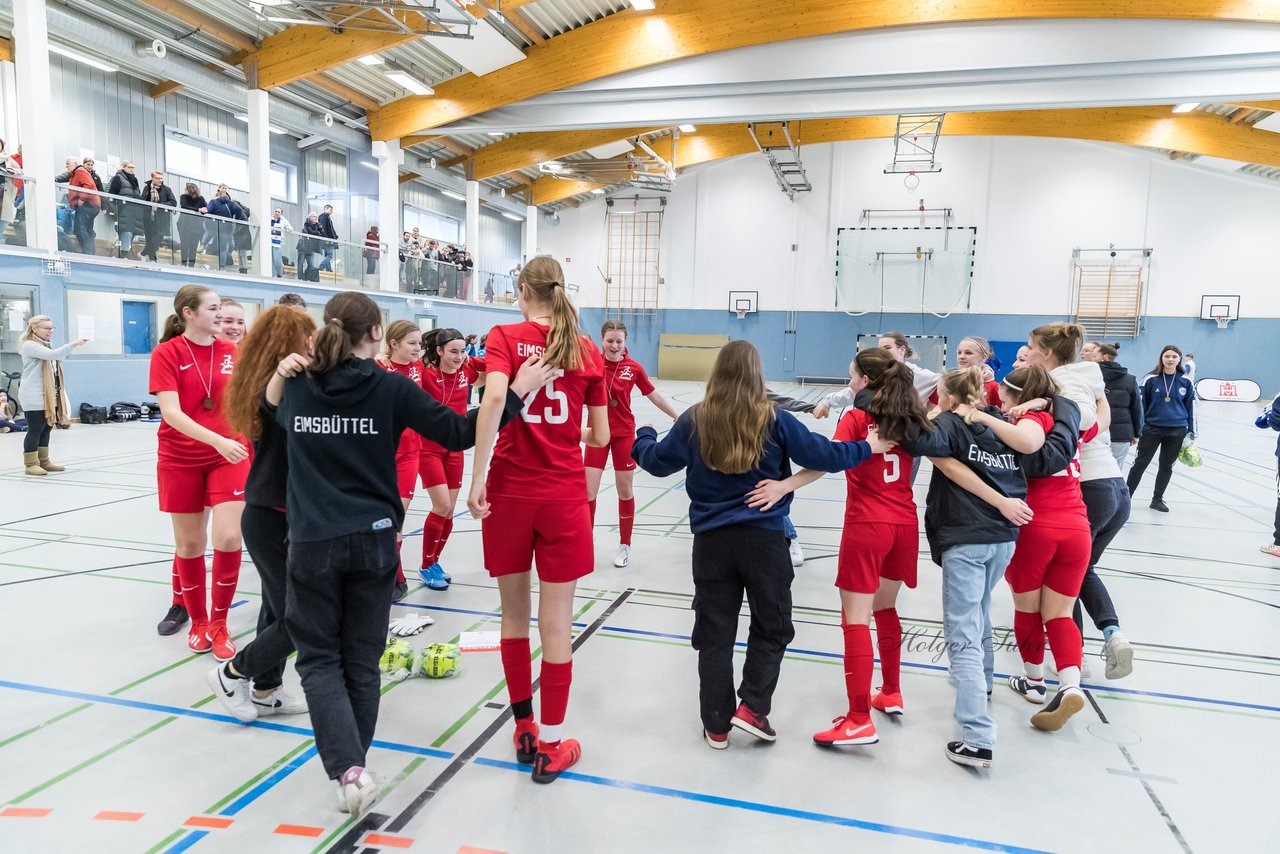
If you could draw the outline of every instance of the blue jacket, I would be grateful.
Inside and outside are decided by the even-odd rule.
[[[1186,428],[1190,433],[1195,434],[1194,408],[1195,394],[1191,381],[1180,373],[1171,380],[1162,373],[1147,376],[1138,389],[1142,402],[1144,427],[1163,427]],[[1166,389],[1170,400],[1165,403]]]
[[[638,430],[631,456],[642,469],[661,478],[687,468],[685,488],[690,500],[689,520],[692,532],[696,534],[735,524],[747,524],[781,532],[793,496],[789,494],[768,510],[761,511],[746,505],[746,496],[764,479],[782,480],[791,475],[790,459],[810,470],[840,472],[866,461],[872,455],[868,442],[833,442],[807,429],[790,413],[777,407],[761,460],[755,469],[743,474],[726,474],[709,469],[703,461],[694,425],[694,407],[682,414],[666,437],[659,441],[655,429],[646,425]]]
[[[1280,431],[1280,395],[1278,395],[1269,407],[1265,409],[1261,415],[1255,421],[1255,426],[1264,429],[1269,428],[1276,431]],[[1277,443],[1276,456],[1280,458],[1280,437],[1277,437]]]

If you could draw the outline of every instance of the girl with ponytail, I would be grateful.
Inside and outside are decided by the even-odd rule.
[[[451,450],[461,451],[475,442],[476,421],[444,408],[407,377],[386,370],[373,361],[383,337],[381,310],[367,295],[345,291],[328,302],[312,355],[293,353],[281,361],[264,394],[285,434],[289,472],[286,496],[289,536],[286,624],[298,651],[297,666],[312,715],[316,744],[327,775],[338,784],[340,810],[358,817],[376,802],[382,781],[364,768],[376,724],[380,693],[379,658],[383,652],[398,563],[397,534],[406,513],[396,485],[396,446],[405,429],[411,429]],[[521,408],[520,395],[538,390],[550,374],[537,362],[523,367],[503,396],[494,395],[495,423],[514,417]]]
[[[818,746],[869,745],[879,740],[869,709],[896,716],[905,711],[900,684],[902,629],[895,602],[903,584],[914,589],[917,583],[918,521],[910,480],[912,458],[901,444],[867,463],[845,471],[847,486],[846,508],[835,583],[841,602],[847,711],[834,719],[834,726],[812,736]],[[883,441],[905,443],[933,430],[914,386],[912,370],[881,349],[859,351],[849,368],[849,387],[856,397],[865,389],[866,410],[848,408],[838,424],[834,436],[837,441],[860,441],[876,430]],[[781,496],[819,479],[823,472],[804,470],[781,482],[767,481],[747,497],[751,506],[766,508]],[[883,683],[874,696],[870,695],[874,657],[869,631],[870,617],[874,616]]]
[[[151,353],[149,390],[158,400],[162,421],[158,434],[157,474],[160,511],[170,513],[175,537],[174,594],[171,608],[157,628],[161,635],[175,634],[189,618],[188,648],[197,654],[212,651],[216,659],[225,663],[237,654],[226,619],[237,587],[242,552],[241,519],[250,454],[246,441],[228,425],[222,404],[232,377],[236,356],[236,345],[216,337],[222,325],[220,296],[202,286],[186,285],[174,297],[174,313],[167,318],[161,343]],[[205,558],[210,520],[213,551],[212,586],[207,607]]]
[[[1080,450],[1082,496],[1087,509],[1092,541],[1090,560],[1074,610],[1076,625],[1083,628],[1082,605],[1104,637],[1103,653],[1106,678],[1122,678],[1132,672],[1133,649],[1120,628],[1119,616],[1105,584],[1094,569],[1106,548],[1128,520],[1131,507],[1131,496],[1111,448],[1111,410],[1104,378],[1098,362],[1079,360],[1087,334],[1081,325],[1058,322],[1035,327],[1028,336],[1027,364],[1044,366],[1060,388],[1062,396],[1071,399],[1080,409],[1080,427],[1085,432],[1097,424],[1097,431],[1093,438],[1082,443]],[[1082,667],[1083,676],[1089,677],[1088,667]]]
[[[541,255],[528,262],[518,280],[518,302],[526,322],[494,327],[488,335],[486,393],[481,404],[468,506],[473,516],[481,521],[485,567],[497,580],[502,602],[501,657],[516,726],[514,740],[518,761],[531,765],[534,782],[550,783],[581,757],[578,741],[561,738],[572,676],[571,625],[576,581],[593,570],[594,554],[581,443],[603,448],[609,441],[608,400],[599,351],[580,329],[577,313],[565,292],[563,271],[557,261]],[[539,355],[555,375],[527,396],[521,417],[498,437],[498,414],[511,377],[522,360]],[[529,625],[531,616],[530,573],[535,559],[540,584],[538,630],[542,641],[541,690],[541,727],[533,718]],[[590,426],[582,428],[584,408]]]
[[[376,360],[389,372],[401,373],[416,384],[422,385],[425,367],[420,357],[422,333],[415,322],[407,320],[397,320],[388,325],[385,337],[385,350]],[[406,512],[414,496],[420,467],[421,436],[407,428],[401,435],[396,454],[397,487]],[[407,595],[408,587],[400,555],[403,533],[397,529],[397,563],[394,601],[400,601]]]
[[[424,524],[420,575],[430,590],[448,589],[452,579],[439,561],[453,527],[453,520],[462,483],[464,461],[462,452],[450,452],[434,442],[423,440],[420,452],[420,475],[432,505]],[[484,359],[468,355],[462,333],[455,328],[438,328],[427,332],[424,342],[424,356],[427,363],[422,376],[423,389],[445,406],[460,414],[466,414],[471,389],[484,375],[486,364]]]

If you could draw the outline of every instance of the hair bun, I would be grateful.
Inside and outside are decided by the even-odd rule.
[[[336,317],[331,317],[327,322],[334,325],[340,329],[344,329],[344,323],[340,318]]]

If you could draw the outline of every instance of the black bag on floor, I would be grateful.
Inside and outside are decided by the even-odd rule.
[[[105,407],[100,407],[87,403],[82,403],[80,410],[80,422],[83,424],[105,424],[108,419],[108,409]]]
[[[114,422],[124,422],[141,420],[141,406],[137,404],[124,402],[116,402],[110,406],[110,420]]]

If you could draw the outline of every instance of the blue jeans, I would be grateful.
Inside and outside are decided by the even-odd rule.
[[[787,540],[789,541],[798,539],[798,534],[788,515],[783,517],[784,521],[784,534]]]
[[[80,245],[82,253],[92,255],[96,254],[96,242],[94,226],[94,222],[100,211],[99,207],[83,204],[75,209],[73,223],[74,232]]]
[[[1002,577],[1014,551],[1015,542],[991,544],[968,544],[952,546],[942,553],[943,586],[943,624],[951,675],[956,688],[954,718],[961,728],[963,740],[971,746],[990,749],[995,745],[996,725],[987,710],[987,693],[993,686],[994,651],[989,610],[992,591]]]
[[[326,247],[323,251],[323,258],[320,263],[319,270],[324,271],[332,271],[333,267],[333,262],[335,251],[332,247]]]
[[[271,251],[272,253],[272,276],[276,278],[282,278],[283,269],[282,246],[273,246]]]

